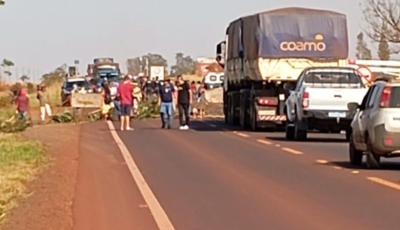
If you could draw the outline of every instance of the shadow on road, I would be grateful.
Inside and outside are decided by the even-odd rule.
[[[324,138],[308,137],[307,140],[299,142],[316,143],[347,143],[346,139],[344,138],[330,138],[322,137]],[[297,142],[295,141],[288,140],[284,137],[266,137],[266,139],[278,141],[293,142]]]
[[[317,165],[331,166],[335,166],[348,169],[357,170],[368,170],[367,166],[364,164],[360,166],[354,166],[349,163],[351,162],[345,161],[334,161],[326,164],[319,164]],[[381,167],[380,169],[376,169],[373,171],[387,171],[400,170],[400,162],[383,162],[381,163]]]

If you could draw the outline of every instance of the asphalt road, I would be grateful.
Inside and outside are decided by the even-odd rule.
[[[400,219],[400,163],[394,159],[384,163],[381,170],[368,170],[364,167],[352,169],[348,162],[347,144],[344,135],[322,134],[311,134],[307,142],[289,142],[284,139],[284,133],[253,133],[231,129],[218,120],[194,121],[190,131],[168,130],[161,130],[158,121],[134,122],[135,132],[117,132],[161,206],[176,230],[259,230],[271,229],[275,230],[302,229],[312,230],[399,229]],[[89,206],[95,213],[85,216],[86,223],[91,223],[100,218],[108,218],[107,222],[94,227],[89,224],[79,229],[134,229],[142,230],[157,229],[151,210],[147,210],[144,201],[115,144],[104,144],[113,137],[107,132],[107,124],[101,123],[86,129],[87,135],[81,140],[87,145],[84,156],[91,164],[82,171],[90,171],[81,176],[81,184],[93,183],[94,174],[99,173],[95,193],[104,195],[95,195],[82,187],[76,198],[81,205],[75,209],[77,222],[84,223],[81,216],[88,211]],[[97,138],[97,147],[107,152],[102,162],[92,163],[88,147],[95,142],[88,138]]]

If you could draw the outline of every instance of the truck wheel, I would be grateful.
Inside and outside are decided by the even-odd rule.
[[[366,164],[367,162],[367,167],[370,169],[379,169],[380,167],[380,156],[376,155],[373,151],[371,142],[369,138],[370,137],[366,137],[368,138],[367,145],[367,159]]]
[[[346,141],[350,141],[351,139],[352,133],[351,129],[347,129],[349,130],[346,130],[346,135],[345,133],[346,137]]]
[[[352,137],[350,137],[349,150],[349,156],[351,165],[358,166],[362,164],[362,162],[363,152],[356,149],[354,143],[354,141]]]
[[[256,112],[255,113],[254,109],[252,109],[251,124],[251,130],[255,132],[256,131],[258,131],[258,127],[257,123]]]
[[[304,130],[300,129],[300,124],[301,124],[300,122],[302,121],[295,121],[294,132],[294,139],[297,141],[305,141],[307,138],[307,130]]]
[[[295,127],[293,126],[289,126],[289,124],[291,123],[287,122],[285,128],[286,139],[289,140],[294,140],[295,138]]]

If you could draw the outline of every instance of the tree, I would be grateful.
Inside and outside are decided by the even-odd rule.
[[[385,22],[383,22],[382,25],[381,33],[380,38],[379,44],[378,55],[381,61],[382,60],[389,60],[390,58],[390,50],[388,42],[385,35],[387,30],[387,26]]]
[[[53,71],[49,73],[44,74],[42,77],[42,84],[49,86],[55,83],[62,83],[67,74],[67,65],[65,64],[61,65],[63,66],[58,67]]]
[[[184,56],[184,54],[182,53],[177,53],[176,56],[176,63],[175,65],[171,67],[171,75],[174,76],[185,74],[196,74],[197,62],[193,60],[190,56]]]
[[[388,43],[388,50],[392,53],[399,53],[400,51],[399,47],[400,41],[400,11],[397,9],[400,9],[400,1],[396,0],[364,0],[364,3],[361,4],[363,14],[367,27],[365,30],[367,36],[371,38],[374,41],[380,43],[382,39]],[[390,47],[390,44],[394,45],[394,47]]]
[[[20,77],[20,80],[23,82],[27,82],[29,79],[29,77],[25,75],[24,75]]]
[[[4,0],[0,0],[0,6],[5,5],[5,1]]]
[[[364,34],[361,32],[360,32],[357,37],[357,41],[356,54],[357,59],[367,60],[371,60],[372,59],[372,55],[371,51],[368,47],[365,41],[364,40]]]
[[[163,66],[166,71],[167,66],[168,68],[167,60],[164,58],[159,54],[153,54],[149,53],[149,54],[127,60],[127,63],[128,73],[132,75],[136,76],[140,73],[145,73],[146,68],[147,66],[149,71],[151,66]]]
[[[1,79],[4,72],[5,75],[11,76],[12,74],[10,70],[10,67],[14,66],[14,63],[11,61],[7,59],[3,59],[2,63],[0,65],[3,69],[4,70],[0,72],[0,80],[3,80]]]

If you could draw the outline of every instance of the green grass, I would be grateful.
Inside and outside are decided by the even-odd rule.
[[[17,134],[4,134],[0,133],[0,212],[0,225],[5,219],[6,215],[9,210],[17,205],[17,199],[24,196],[26,191],[25,185],[28,181],[32,180],[39,171],[41,166],[45,164],[47,160],[43,145],[37,142],[28,140]]]

